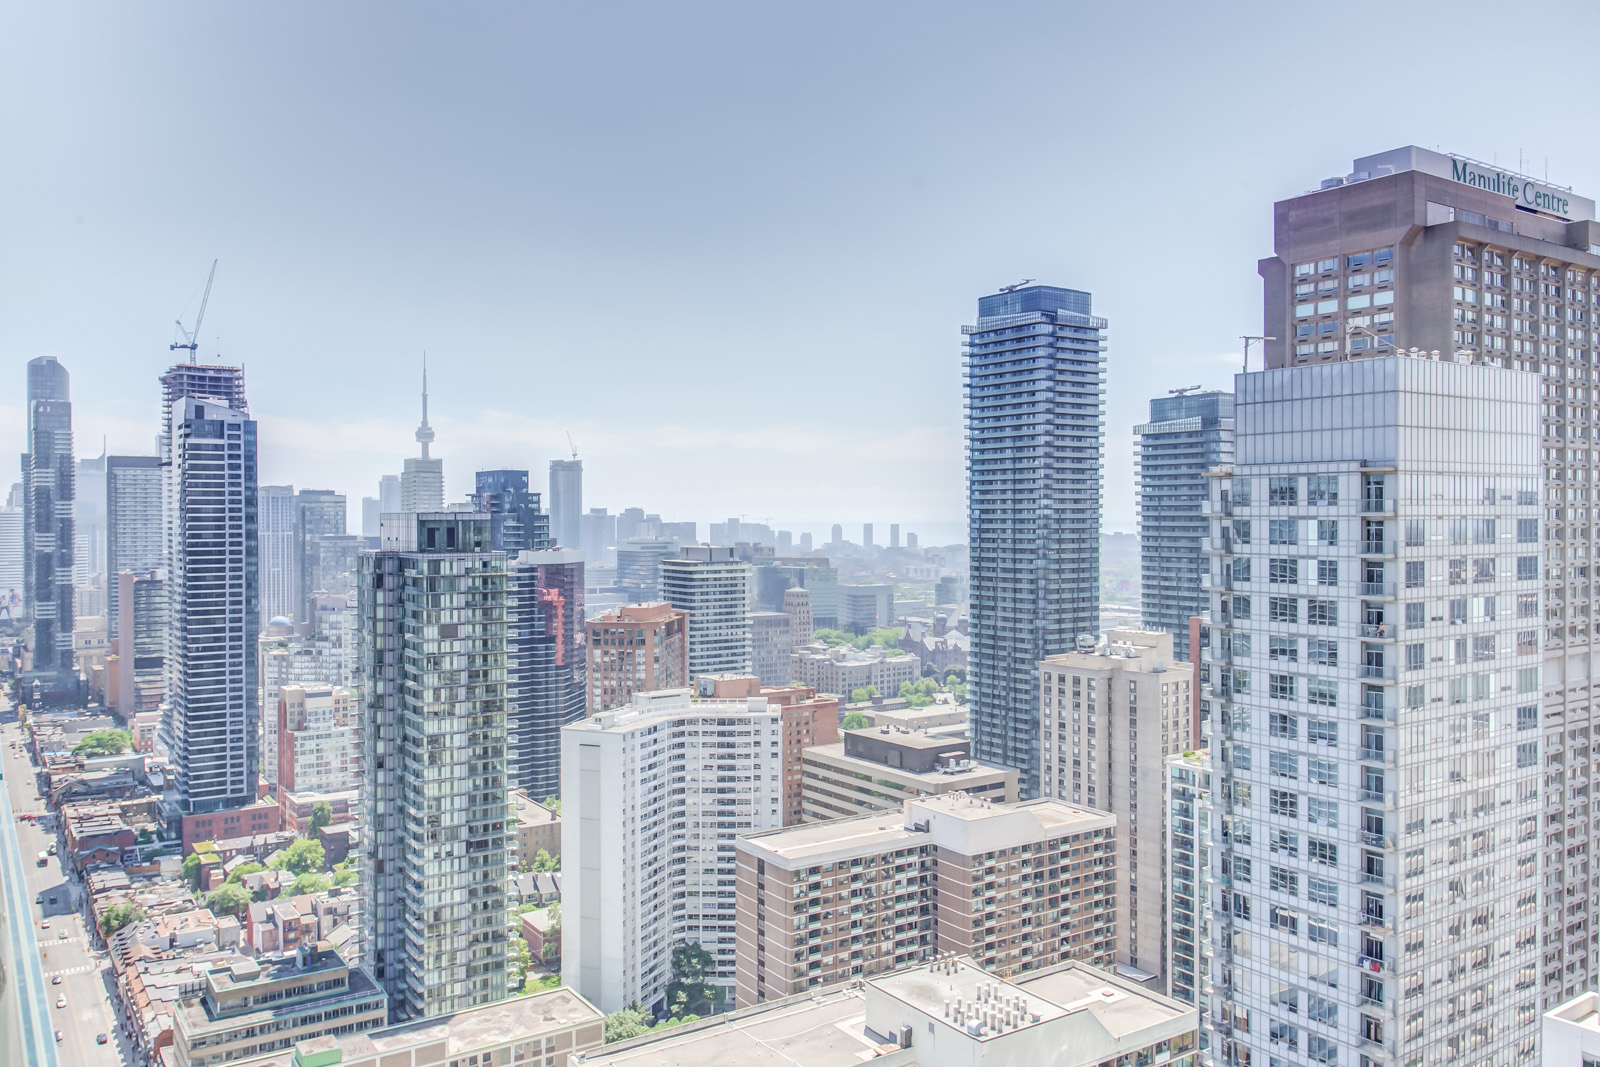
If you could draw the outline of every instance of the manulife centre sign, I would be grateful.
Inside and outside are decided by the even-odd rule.
[[[1375,178],[1400,171],[1413,170],[1436,175],[1475,188],[1509,197],[1518,205],[1528,210],[1568,220],[1589,220],[1595,218],[1594,200],[1574,195],[1571,191],[1459,156],[1447,155],[1413,146],[1408,147],[1354,160],[1353,170]]]

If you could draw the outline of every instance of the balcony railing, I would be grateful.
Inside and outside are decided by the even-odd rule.
[[[1361,677],[1367,679],[1387,680],[1392,681],[1395,676],[1394,665],[1376,664],[1362,664],[1361,669]]]
[[[1396,584],[1389,582],[1362,582],[1360,586],[1362,597],[1392,598],[1396,596]]]
[[[1361,515],[1366,516],[1394,516],[1396,512],[1396,505],[1393,499],[1381,497],[1363,497],[1361,503]]]
[[[1360,554],[1364,556],[1393,556],[1395,552],[1395,542],[1388,540],[1363,540],[1361,544]]]

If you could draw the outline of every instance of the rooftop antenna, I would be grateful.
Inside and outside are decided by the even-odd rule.
[[[1204,387],[1196,384],[1196,386],[1176,388],[1168,390],[1169,394],[1179,396],[1183,396],[1191,392],[1195,392],[1200,390]]]
[[[1023,279],[1023,280],[1008,286],[1004,286],[999,289],[999,293],[1004,294],[1008,294],[1018,290],[1036,281],[1036,279]]]
[[[568,440],[572,460],[577,460],[578,456],[578,451],[569,430],[566,434]]]
[[[1251,343],[1258,342],[1275,341],[1277,338],[1269,336],[1245,335],[1241,335],[1244,347],[1244,363],[1243,368],[1245,372],[1248,372],[1248,360]]]
[[[189,353],[189,361],[192,365],[197,359],[198,339],[213,282],[218,260],[214,259],[205,287],[201,303],[197,314],[193,331],[186,331],[180,319],[174,321],[179,334],[183,338],[183,342],[175,342],[169,345],[169,352],[185,348]]]

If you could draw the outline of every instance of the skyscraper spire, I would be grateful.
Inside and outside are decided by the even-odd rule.
[[[435,435],[428,422],[428,397],[427,384],[426,357],[424,352],[423,361],[422,418],[421,422],[415,434],[415,439],[421,444],[421,457],[425,459],[429,458],[429,445],[434,439]]]

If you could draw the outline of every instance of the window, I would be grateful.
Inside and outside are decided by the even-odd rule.
[[[1407,561],[1404,566],[1405,584],[1407,588],[1421,588],[1425,585],[1426,566],[1424,561]]]
[[[1338,867],[1338,847],[1335,843],[1315,838],[1308,837],[1306,840],[1308,860],[1332,867]]]
[[[1309,940],[1337,947],[1338,941],[1337,927],[1333,923],[1309,917],[1306,924],[1306,935]]]
[[[1464,598],[1459,598],[1448,601],[1448,612],[1449,622],[1453,625],[1466,623],[1468,615],[1468,600]]]
[[[1249,672],[1242,668],[1235,667],[1232,671],[1232,675],[1233,691],[1237,694],[1245,693],[1249,691]]]
[[[1338,686],[1336,680],[1312,678],[1307,680],[1307,701],[1314,705],[1332,707],[1337,705]]]
[[[1269,736],[1293,739],[1298,739],[1298,717],[1286,713],[1272,711],[1269,715]]]
[[[1252,750],[1248,745],[1235,744],[1232,749],[1232,762],[1234,770],[1252,770]]]
[[[1316,520],[1317,528],[1317,542],[1319,546],[1337,546],[1339,542],[1338,535],[1338,520],[1325,520]]]
[[[1270,789],[1269,794],[1269,810],[1271,814],[1293,819],[1298,818],[1299,808],[1299,795],[1288,790]]]
[[[1338,650],[1337,641],[1330,639],[1313,639],[1307,641],[1308,658],[1309,662],[1320,665],[1333,666],[1338,666]]]
[[[1422,629],[1426,623],[1426,605],[1422,602],[1408,602],[1404,606],[1405,629]]]
[[[1370,253],[1359,253],[1347,256],[1347,269],[1356,270],[1366,267],[1371,261]]]
[[[1236,478],[1231,481],[1235,504],[1248,507],[1252,502],[1251,479],[1245,478]]]
[[[1405,645],[1405,669],[1409,671],[1423,669],[1426,664],[1426,647],[1422,642]]]
[[[1538,746],[1536,741],[1517,744],[1516,755],[1516,764],[1518,768],[1525,768],[1537,765],[1537,752]]]
[[[1372,253],[1372,261],[1374,265],[1380,265],[1392,263],[1394,256],[1394,249],[1392,247],[1377,250]]]
[[[1311,505],[1332,505],[1338,503],[1338,477],[1334,475],[1313,475],[1308,478],[1307,495],[1307,503]]]
[[[1448,584],[1453,585],[1466,584],[1466,559],[1452,559],[1447,561]]]
[[[1491,556],[1490,558],[1473,559],[1473,583],[1485,583],[1495,581],[1496,567],[1496,560]],[[1535,561],[1537,557],[1520,557]],[[1534,572],[1530,577],[1536,577],[1536,562]]]
[[[1306,736],[1308,741],[1315,744],[1321,744],[1332,747],[1337,745],[1338,739],[1338,725],[1336,721],[1321,719],[1307,719],[1307,725]]]
[[[1536,706],[1521,706],[1516,709],[1516,727],[1518,731],[1537,728],[1538,722],[1538,710]]]
[[[1538,576],[1538,558],[1534,556],[1518,556],[1517,561],[1517,580],[1522,581],[1536,580]],[[1489,560],[1490,566],[1491,581],[1493,573],[1493,560]]]
[[[1269,560],[1269,583],[1276,584],[1293,584],[1298,582],[1298,560],[1290,558],[1274,558]]]
[[[1518,594],[1516,598],[1517,617],[1522,619],[1538,617],[1538,599],[1537,594]]]
[[[1516,632],[1516,652],[1518,656],[1535,654],[1538,650],[1536,630],[1522,630]]]
[[[1274,830],[1269,846],[1271,852],[1293,858],[1298,858],[1299,852],[1298,835],[1284,830]]]
[[[1233,519],[1232,524],[1234,536],[1237,541],[1242,544],[1251,544],[1251,519]]]
[[[1273,699],[1290,700],[1296,700],[1296,680],[1293,675],[1281,674],[1269,674],[1269,697]]]
[[[1275,904],[1270,906],[1270,923],[1273,929],[1280,930],[1290,934],[1298,934],[1299,924],[1299,914],[1293,910]]]
[[[1270,869],[1270,884],[1272,890],[1294,896],[1299,896],[1299,879],[1297,874],[1273,865]]]
[[[1474,662],[1480,662],[1494,660],[1496,653],[1496,639],[1494,634],[1474,636],[1472,640],[1472,658]]]
[[[1269,519],[1269,544],[1276,545],[1298,545],[1298,520],[1290,519]]]
[[[1489,518],[1476,520],[1474,524],[1474,543],[1482,545],[1493,545],[1497,542],[1496,520]]]
[[[1405,544],[1410,547],[1421,546],[1425,544],[1426,524],[1424,520],[1407,519],[1405,523]]]
[[[1323,785],[1338,785],[1338,766],[1335,761],[1316,758],[1307,758],[1307,777],[1312,783]]]
[[[1313,797],[1307,797],[1307,822],[1331,828],[1338,828],[1338,807],[1337,802]]]
[[[1298,608],[1298,599],[1291,597],[1274,596],[1269,598],[1269,621],[1294,623],[1299,621]]]
[[[1272,751],[1269,755],[1269,764],[1271,773],[1276,776],[1292,779],[1298,778],[1298,757],[1292,754]]]
[[[1315,994],[1308,993],[1306,1000],[1308,1018],[1312,1021],[1332,1026],[1337,1026],[1337,1005],[1334,1000]]]
[[[1232,615],[1239,620],[1247,620],[1251,618],[1251,598],[1247,595],[1235,595],[1232,599]]]
[[[1323,586],[1338,586],[1338,560],[1318,560],[1317,565],[1317,584]]]
[[[1269,505],[1286,506],[1293,506],[1298,504],[1297,493],[1298,478],[1291,476],[1271,476],[1269,480]]]
[[[1237,918],[1248,921],[1251,917],[1251,905],[1250,898],[1241,894],[1235,893],[1232,897],[1233,914]]]
[[[1338,622],[1338,608],[1337,601],[1318,599],[1307,600],[1307,612],[1306,621],[1308,625],[1336,626]]]
[[[1538,543],[1538,519],[1517,519],[1516,523],[1517,543]]]
[[[1232,559],[1232,576],[1235,581],[1241,583],[1247,583],[1252,580],[1251,558],[1242,556]]]
[[[1298,658],[1298,638],[1269,636],[1269,660],[1295,662]]]

